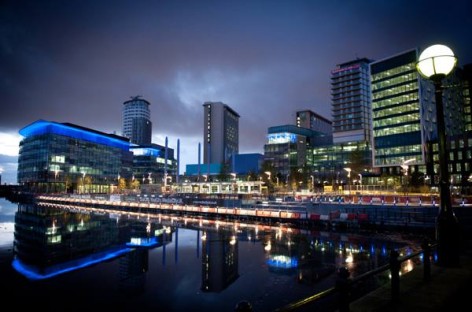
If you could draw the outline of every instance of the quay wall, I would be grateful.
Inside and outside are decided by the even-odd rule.
[[[438,205],[401,205],[364,203],[326,202],[322,203],[310,202],[294,205],[284,205],[280,203],[268,203],[263,206],[257,205],[253,207],[226,207],[199,205],[188,205],[179,199],[137,201],[123,200],[122,196],[106,195],[94,196],[90,195],[72,196],[56,196],[46,195],[37,197],[35,201],[63,206],[72,205],[79,207],[90,207],[99,210],[109,211],[113,210],[138,212],[144,214],[155,213],[161,213],[183,215],[198,215],[210,218],[218,218],[240,220],[247,220],[274,223],[292,223],[304,226],[318,226],[338,228],[358,228],[375,229],[392,228],[426,230],[431,231],[435,226],[435,220],[439,210]],[[460,211],[461,218],[465,218],[470,221],[469,212],[472,208],[465,206],[457,206],[454,211]]]

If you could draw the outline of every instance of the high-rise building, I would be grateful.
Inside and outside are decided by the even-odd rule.
[[[139,96],[135,96],[123,103],[122,116],[122,135],[130,139],[130,142],[139,145],[147,145],[151,144],[152,130],[152,123],[150,119],[150,111],[149,107],[150,103]]]
[[[371,88],[372,92],[373,148],[373,166],[380,168],[381,173],[394,174],[400,174],[402,166],[425,165],[425,152],[424,148],[427,140],[431,137],[433,127],[428,125],[432,120],[433,112],[430,105],[426,105],[426,101],[420,97],[420,78],[415,66],[418,56],[417,48],[371,63],[370,67],[372,84]]]
[[[206,102],[203,104],[204,110],[204,155],[203,164],[210,164],[214,163],[219,164],[228,164],[232,155],[238,154],[239,150],[239,121],[240,115],[227,105],[221,102]]]
[[[370,74],[369,64],[373,61],[367,58],[357,58],[357,59],[339,64],[331,72],[332,116],[332,147],[320,145],[318,144],[313,150],[313,167],[315,175],[321,180],[332,182],[333,186],[340,185],[339,181],[349,173],[343,168],[350,168],[356,176],[360,174],[365,176],[369,175],[372,164],[371,141],[371,107]],[[322,157],[325,151],[329,151],[329,155]]]
[[[371,122],[370,89],[370,79],[369,64],[373,61],[367,58],[363,58],[340,64],[331,72],[332,113],[333,121],[333,144],[351,142],[370,141]]]

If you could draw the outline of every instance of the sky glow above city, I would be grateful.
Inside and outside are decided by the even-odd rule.
[[[88,1],[62,1],[6,0],[0,6],[0,168],[3,183],[16,183],[16,169],[20,129],[40,119],[62,123],[68,122],[108,133],[121,134],[121,111],[124,102],[137,94],[149,101],[153,126],[153,142],[164,146],[166,136],[170,147],[177,151],[177,140],[180,141],[180,174],[185,173],[185,165],[198,163],[198,145],[203,139],[203,103],[207,101],[223,101],[240,115],[240,153],[263,153],[268,127],[295,123],[295,111],[309,109],[331,120],[330,75],[335,65],[363,57],[378,60],[392,56],[413,48],[423,49],[437,43],[448,45],[458,57],[460,66],[472,62],[472,49],[470,30],[472,26],[472,1],[462,0],[445,2],[420,0],[377,1],[373,0],[345,1],[264,1],[147,1]]]

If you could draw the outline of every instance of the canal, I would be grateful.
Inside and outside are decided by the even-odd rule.
[[[268,224],[223,220],[209,220],[196,216],[178,216],[166,214],[141,215],[61,208],[32,204],[16,204],[0,198],[0,276],[5,287],[3,303],[20,309],[32,306],[36,309],[58,311],[86,309],[93,310],[103,309],[121,311],[130,311],[142,308],[164,311],[234,311],[234,307],[243,300],[250,302],[254,311],[272,311],[333,286],[337,276],[337,269],[347,267],[353,277],[387,263],[390,251],[396,249],[403,255],[418,250],[423,239],[418,233],[413,235],[391,232],[338,231],[320,228],[298,228],[288,224]],[[389,275],[381,275],[370,281],[370,288],[389,282]],[[403,264],[402,274],[406,274],[422,263],[420,259]]]

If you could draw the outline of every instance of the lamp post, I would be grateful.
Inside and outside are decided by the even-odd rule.
[[[351,188],[350,183],[351,185],[351,178],[350,180],[351,174],[351,170],[352,172],[351,168],[348,167],[343,169],[345,170],[349,173],[347,175],[348,180],[348,184],[349,196],[351,195]]]
[[[271,172],[269,171],[265,171],[265,174],[268,175],[268,180],[270,183],[271,177]]]
[[[85,193],[85,177],[86,173],[84,172],[82,172],[82,186],[83,190],[82,188],[82,193]]]
[[[362,186],[362,179],[363,177],[361,173],[358,174],[359,178],[359,182],[361,193],[363,191]]]
[[[450,74],[456,65],[457,59],[450,48],[446,46],[437,44],[426,48],[420,55],[416,66],[418,71],[423,77],[432,81],[435,88],[436,114],[438,138],[438,146],[440,178],[440,210],[436,220],[436,239],[438,243],[438,265],[445,266],[459,266],[459,243],[458,221],[452,209],[448,168],[448,155],[446,151],[446,143],[445,126],[443,106],[442,81],[446,76]]]

